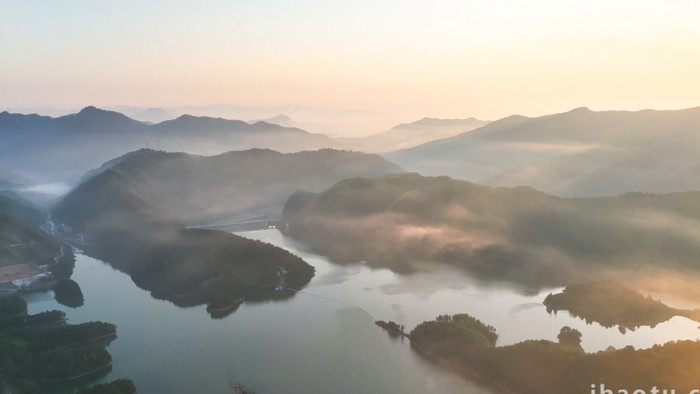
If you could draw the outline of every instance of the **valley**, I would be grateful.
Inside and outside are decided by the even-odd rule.
[[[577,393],[589,388],[582,383],[591,379],[622,387],[650,375],[648,369],[623,378],[622,371],[609,366],[622,361],[663,369],[653,360],[674,356],[680,361],[662,368],[676,376],[700,337],[697,327],[699,297],[688,289],[700,278],[696,263],[700,209],[696,190],[660,194],[629,192],[610,197],[563,197],[528,186],[509,187],[484,185],[444,176],[432,177],[410,172],[377,154],[329,149],[285,153],[259,148],[207,156],[142,148],[110,159],[84,173],[70,191],[42,209],[26,199],[15,185],[0,194],[3,258],[7,265],[29,261],[48,265],[55,280],[42,291],[23,293],[31,316],[58,309],[72,322],[109,321],[119,326],[119,336],[109,344],[110,369],[72,383],[36,378],[44,391],[67,392],[101,383],[158,392],[184,387],[191,391],[224,392],[234,382],[266,392],[301,391],[323,392],[340,382],[339,392],[373,391],[392,392],[559,392],[569,384]],[[478,126],[464,135],[486,135],[506,124],[530,121],[516,117]],[[373,322],[387,320],[407,334],[387,336]],[[582,340],[572,348],[557,342],[563,331]],[[150,346],[172,350],[152,355],[136,350]],[[142,368],[140,362],[163,366],[163,375]],[[224,120],[207,120],[212,129],[231,126]],[[315,358],[292,366],[293,355]],[[557,370],[544,367],[550,360],[559,360]],[[677,278],[666,286],[653,278]],[[585,372],[576,379],[569,375],[576,367]],[[203,119],[177,118],[184,125]],[[485,336],[480,321],[491,326]],[[148,333],[138,328],[147,321]],[[174,376],[197,376],[186,381]],[[368,376],[362,383],[352,376]]]

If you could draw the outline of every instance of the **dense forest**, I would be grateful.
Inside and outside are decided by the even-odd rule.
[[[22,393],[37,393],[42,391],[42,387],[51,382],[58,382],[84,376],[103,373],[109,370],[111,363],[111,356],[105,349],[110,340],[116,338],[116,325],[102,322],[88,322],[75,325],[66,324],[65,313],[58,311],[50,311],[28,316],[26,302],[18,296],[0,297],[0,391],[10,387]]]
[[[639,292],[617,283],[604,281],[569,285],[563,292],[556,294],[550,294],[545,298],[544,303],[549,313],[564,310],[575,316],[581,318],[588,322],[596,322],[605,327],[611,327],[616,326],[623,331],[628,329],[633,330],[641,326],[648,326],[653,327],[676,316],[684,316],[700,322],[700,310],[683,310],[669,307],[660,301],[648,296],[644,296]]]
[[[4,211],[0,211],[0,266],[4,266],[25,263],[32,263],[37,265],[54,264],[54,257],[59,255],[61,248],[61,242],[53,237],[10,213]]]
[[[35,227],[38,227],[46,222],[47,212],[24,198],[19,194],[10,190],[0,190],[0,211],[8,212],[17,217],[26,223]]]
[[[136,394],[136,386],[131,380],[127,379],[117,379],[117,380],[107,383],[98,384],[89,388],[79,389],[76,394]]]
[[[488,386],[499,392],[523,394],[589,394],[593,383],[598,388],[602,385],[616,393],[621,389],[631,392],[637,389],[649,390],[653,387],[675,389],[680,393],[687,393],[697,388],[697,378],[700,374],[700,342],[685,341],[671,342],[643,350],[636,350],[631,346],[618,350],[610,349],[596,353],[584,353],[577,344],[580,340],[580,332],[563,327],[558,343],[544,340],[530,340],[512,345],[500,347],[495,346],[497,336],[495,329],[470,316],[463,315],[441,316],[434,321],[420,323],[410,334],[411,346],[420,354]]]
[[[73,234],[81,234],[83,251],[97,257],[130,275],[137,285],[152,292],[154,297],[166,299],[179,305],[208,304],[211,310],[230,309],[248,297],[284,298],[294,296],[294,291],[274,291],[283,273],[286,285],[296,288],[304,286],[314,274],[314,268],[285,250],[257,241],[249,240],[236,235],[219,231],[187,228],[157,211],[153,206],[135,195],[125,185],[123,175],[116,171],[109,170],[91,178],[67,195],[54,209],[57,218],[72,226]]]
[[[698,273],[696,261],[700,250],[696,228],[700,225],[700,193],[692,192],[657,195],[630,193],[615,197],[569,199],[552,196],[528,187],[494,188],[444,177],[426,177],[416,174],[397,174],[371,178],[358,178],[342,181],[322,193],[297,192],[288,199],[284,211],[284,220],[289,226],[289,234],[339,263],[365,261],[374,267],[386,267],[399,272],[430,268],[430,262],[445,262],[464,269],[481,278],[506,280],[536,288],[549,285],[565,285],[584,280],[599,279],[600,275],[612,271],[668,270]]]

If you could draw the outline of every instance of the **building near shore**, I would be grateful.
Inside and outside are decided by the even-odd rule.
[[[11,294],[20,291],[30,291],[37,287],[45,287],[49,282],[53,281],[53,277],[48,270],[47,266],[39,267],[30,263],[24,263],[8,266],[0,267],[0,294]]]

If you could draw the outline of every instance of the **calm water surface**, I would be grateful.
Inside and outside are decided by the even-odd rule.
[[[166,301],[153,299],[148,292],[136,287],[128,276],[93,258],[79,254],[73,279],[79,283],[85,296],[85,305],[74,310],[58,304],[51,293],[27,295],[30,314],[52,309],[65,310],[71,323],[100,320],[118,325],[118,338],[107,347],[114,360],[112,372],[95,382],[127,377],[133,380],[141,393],[226,393],[228,375],[262,393],[484,393],[489,391],[450,373],[439,370],[415,354],[406,341],[391,338],[374,324],[374,320],[393,320],[411,329],[420,322],[432,319],[438,314],[466,312],[497,328],[500,346],[528,339],[555,339],[564,324],[583,332],[583,347],[588,351],[602,350],[609,346],[645,348],[671,340],[700,339],[698,324],[679,316],[654,328],[643,328],[623,334],[616,329],[606,329],[595,323],[590,325],[565,313],[549,315],[542,304],[544,297],[555,289],[532,295],[522,294],[506,285],[485,284],[449,267],[441,267],[435,271],[404,276],[359,265],[337,266],[273,229],[239,234],[285,248],[303,258],[317,270],[313,281],[293,298],[285,301],[252,304],[247,302],[227,318],[212,320],[203,307],[181,308]]]

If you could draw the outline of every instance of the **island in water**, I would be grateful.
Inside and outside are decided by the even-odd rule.
[[[88,377],[102,376],[111,370],[112,358],[105,348],[117,335],[116,325],[99,321],[76,324],[67,324],[65,312],[54,310],[28,316],[26,301],[17,295],[0,297],[0,391],[8,390],[13,392],[32,393],[50,389],[53,385]],[[136,390],[123,390],[129,384],[121,383],[116,393],[132,393]]]
[[[314,268],[298,257],[281,248],[221,231],[185,227],[158,209],[155,203],[144,200],[129,184],[129,178],[118,165],[93,176],[66,195],[53,209],[54,217],[62,223],[61,228],[69,229],[61,235],[71,238],[86,253],[97,257],[129,275],[138,286],[151,292],[154,297],[168,300],[179,306],[206,305],[211,317],[223,317],[233,312],[243,300],[283,299],[295,296],[295,290],[305,286],[314,275]]]
[[[498,335],[494,328],[467,314],[440,315],[436,320],[421,323],[408,334],[412,349],[438,366],[457,373],[471,380],[489,387],[492,391],[507,394],[588,394],[608,389],[615,393],[631,394],[635,389],[643,388],[647,392],[653,388],[672,387],[679,393],[687,393],[697,388],[697,378],[700,374],[700,341],[677,341],[655,346],[649,349],[636,350],[631,346],[592,353],[585,353],[580,346],[581,332],[564,326],[559,335],[559,342],[544,340],[530,340],[503,347],[496,346]],[[392,324],[386,322],[385,329]]]
[[[608,281],[596,282],[570,285],[559,294],[550,294],[545,298],[544,303],[550,313],[565,310],[574,316],[584,319],[587,323],[596,322],[605,327],[617,326],[623,334],[626,330],[634,330],[639,327],[644,326],[654,327],[658,324],[666,321],[675,316],[683,316],[700,323],[700,310],[686,310],[669,307],[660,301],[620,284]]]

